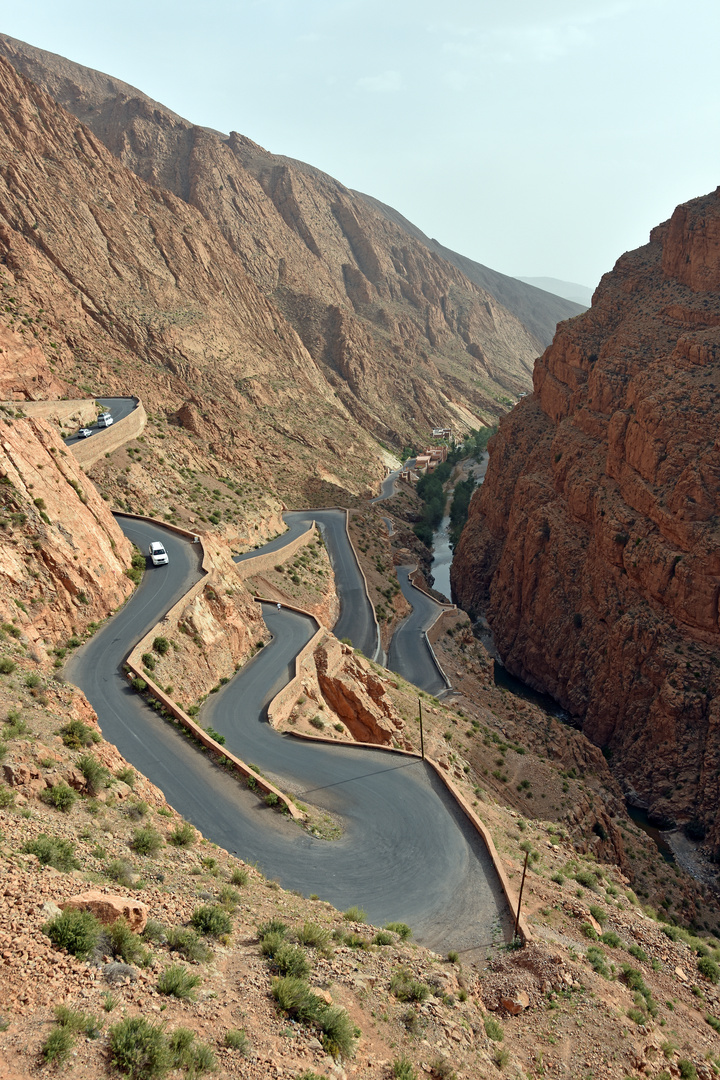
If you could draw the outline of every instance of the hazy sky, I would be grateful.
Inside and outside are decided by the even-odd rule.
[[[533,0],[286,0],[104,0],[25,0],[5,9],[0,31],[125,80],[194,122],[226,131],[237,130],[272,151],[308,161],[348,185],[389,203],[439,242],[496,269],[513,275],[552,276],[593,287],[622,252],[646,242],[650,228],[669,216],[676,205],[720,185],[720,66],[718,59],[720,5],[710,0]]]

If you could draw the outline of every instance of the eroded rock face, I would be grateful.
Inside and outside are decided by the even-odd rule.
[[[79,632],[92,620],[99,622],[118,607],[132,591],[132,586],[123,569],[130,564],[131,546],[115,522],[107,506],[65,447],[50,423],[37,419],[10,419],[6,417],[0,424],[0,621],[13,622],[32,644],[58,645]]]
[[[386,692],[382,681],[374,675],[368,664],[357,659],[352,648],[338,641],[330,635],[325,635],[314,654],[318,682],[322,695],[330,708],[344,724],[356,741],[392,746],[393,740],[403,742],[401,734],[404,723]]]
[[[557,698],[582,723],[585,734],[612,753],[612,765],[630,793],[664,819],[703,822],[714,850],[720,852],[720,826],[715,820],[720,789],[719,602],[720,590],[720,191],[677,208],[671,220],[652,231],[649,245],[623,256],[600,284],[589,312],[560,326],[553,343],[535,365],[533,397],[524,400],[503,423],[492,447],[487,478],[475,497],[452,569],[453,591],[464,608],[487,613],[501,654],[510,671]]]

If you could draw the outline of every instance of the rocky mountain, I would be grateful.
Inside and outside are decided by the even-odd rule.
[[[426,434],[428,424],[447,423],[464,428],[495,419],[529,382],[533,359],[549,341],[557,321],[579,311],[576,306],[508,279],[441,248],[395,213],[306,164],[269,153],[235,131],[228,136],[188,122],[126,84],[9,38],[1,37],[0,54],[82,121],[125,166],[152,186],[169,192],[197,210],[214,231],[219,231],[240,268],[298,335],[323,385],[322,395],[341,402],[362,428],[396,447]]]
[[[588,313],[560,327],[553,342],[534,367],[534,395],[523,400],[502,423],[493,444],[486,481],[471,503],[471,515],[453,564],[453,589],[464,608],[487,612],[502,658],[513,673],[557,698],[608,756],[631,797],[660,819],[685,823],[692,836],[706,836],[714,855],[720,855],[720,824],[716,819],[720,787],[720,696],[718,601],[720,594],[720,445],[720,190],[676,208],[672,218],[652,231],[649,245],[624,255],[601,282]]]

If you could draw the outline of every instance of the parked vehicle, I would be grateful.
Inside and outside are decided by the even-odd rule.
[[[168,564],[169,560],[168,555],[162,543],[155,541],[150,544],[149,549],[149,555],[154,566]]]
[[[97,426],[101,428],[106,428],[113,424],[114,420],[112,416],[109,412],[102,412],[98,418],[97,422]]]
[[[81,427],[77,433],[77,438],[85,438],[90,437],[93,433],[91,429],[85,427]]]

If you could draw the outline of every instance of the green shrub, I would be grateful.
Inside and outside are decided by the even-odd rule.
[[[64,1005],[58,1005],[54,1011],[55,1019],[58,1026],[66,1028],[72,1032],[84,1033],[87,1037],[95,1039],[101,1034],[103,1023],[100,1019],[90,1014],[86,1014],[78,1010],[74,1010]]]
[[[75,1040],[72,1031],[65,1027],[54,1027],[41,1047],[41,1056],[47,1064],[62,1064],[67,1060],[75,1044]]]
[[[90,746],[101,741],[101,737],[97,731],[79,720],[73,719],[59,729],[63,743],[71,749],[79,749]]]
[[[608,931],[601,934],[600,941],[607,946],[613,948],[618,948],[621,944],[621,940],[615,931]]]
[[[248,1056],[251,1049],[250,1041],[244,1029],[231,1029],[226,1032],[224,1039],[224,1046],[230,1049],[237,1050],[244,1056]]]
[[[54,807],[62,812],[69,812],[72,808],[78,797],[75,791],[64,781],[59,782],[41,792],[40,797],[43,802]]]
[[[587,951],[587,958],[594,970],[605,978],[610,978],[610,970],[607,965],[606,961],[606,957],[602,949],[596,946],[590,946]]]
[[[582,923],[581,930],[585,937],[590,940],[595,941],[599,940],[599,936],[592,925],[589,923]]]
[[[153,649],[159,654],[164,656],[168,653],[170,646],[169,640],[165,637],[161,636],[156,636],[153,641]]]
[[[577,872],[574,876],[575,881],[576,881],[585,888],[592,889],[597,885],[597,878],[595,874],[587,870],[582,870]]]
[[[452,950],[448,953],[447,958],[449,962],[454,964],[459,961],[459,955],[457,951]]]
[[[486,1015],[484,1018],[484,1024],[486,1035],[493,1041],[498,1042],[504,1040],[504,1032],[502,1027],[498,1021],[491,1017]]]
[[[232,928],[232,922],[228,913],[221,905],[204,905],[194,909],[191,918],[191,923],[200,933],[218,938],[231,932]]]
[[[182,954],[187,959],[194,962],[206,962],[213,953],[197,932],[191,929],[172,927],[166,930],[165,934],[168,946],[173,950]]]
[[[172,996],[182,999],[192,999],[194,989],[201,981],[200,976],[192,973],[182,965],[174,964],[164,970],[159,977],[157,985],[158,992],[164,995]]]
[[[276,917],[274,917],[258,927],[258,936],[261,940],[271,934],[278,934],[284,937],[287,935],[288,927],[286,923]]]
[[[94,915],[88,911],[69,908],[42,927],[43,932],[57,946],[83,960],[94,949],[100,937],[101,925]]]
[[[389,931],[377,931],[372,940],[372,943],[379,946],[384,946],[393,945],[395,941],[394,937]]]
[[[699,973],[709,980],[713,984],[720,982],[720,968],[717,963],[710,958],[704,956],[697,960],[697,969]]]
[[[183,824],[176,827],[168,837],[168,843],[174,846],[181,847],[188,847],[194,844],[197,839],[197,834],[195,829],[187,822],[183,822]]]
[[[313,993],[307,983],[302,979],[291,976],[284,976],[273,979],[271,992],[279,1008],[301,1021],[305,1022],[314,1020],[320,1008],[324,1003],[322,999]]]
[[[412,930],[408,925],[402,922],[392,922],[385,925],[385,929],[390,931],[398,935],[404,941],[412,937]]]
[[[113,1065],[134,1080],[151,1080],[165,1075],[172,1063],[170,1052],[163,1028],[160,1024],[153,1024],[141,1017],[128,1017],[111,1027],[109,1035],[110,1058]]]
[[[357,906],[352,906],[343,913],[343,918],[345,921],[352,922],[364,923],[366,919],[366,912]]]
[[[685,1059],[679,1059],[677,1065],[682,1080],[697,1080],[697,1071],[692,1061]]]
[[[16,796],[15,792],[7,786],[3,784],[4,785],[0,785],[0,809],[5,809],[12,808],[15,803]]]
[[[315,1018],[315,1022],[321,1033],[321,1042],[326,1052],[335,1058],[348,1058],[353,1055],[355,1042],[358,1033],[350,1017],[343,1007],[331,1005],[322,1005]]]
[[[145,949],[141,938],[133,931],[125,918],[120,918],[105,928],[104,935],[114,956],[118,957],[127,963],[133,963],[145,956]]]
[[[62,838],[49,836],[43,833],[33,840],[27,842],[23,848],[23,852],[36,855],[41,864],[51,866],[60,871],[67,872],[79,868],[80,865],[75,858],[75,846],[73,842]]]
[[[304,949],[299,946],[295,946],[288,943],[284,943],[275,951],[273,959],[281,975],[292,976],[303,978],[310,973],[311,968]]]
[[[392,975],[390,981],[390,991],[398,1000],[423,1002],[429,995],[430,991],[428,986],[414,977],[408,968],[398,968]]]
[[[143,664],[148,671],[153,671],[156,666],[156,660],[152,653],[146,653],[143,653],[141,658]]]
[[[138,676],[131,679],[131,687],[139,693],[144,693],[147,688],[147,682],[143,679]]]
[[[132,789],[134,786],[136,778],[135,770],[129,766],[125,766],[116,771],[115,775],[116,779],[124,783]]]
[[[90,794],[95,795],[107,785],[107,781],[111,775],[108,770],[93,754],[84,754],[77,760],[76,764],[86,781],[86,785]]]
[[[9,675],[15,672],[17,665],[9,656],[2,656],[0,659],[0,674]]]
[[[137,854],[151,856],[163,847],[163,839],[159,832],[151,826],[144,826],[134,830],[130,846]]]
[[[634,944],[627,947],[627,952],[637,960],[641,962],[647,961],[648,958],[647,953],[639,946]]]
[[[225,884],[220,888],[218,898],[220,903],[227,911],[231,913],[235,911],[240,900],[240,896],[238,892],[229,885]]]
[[[283,935],[274,931],[263,936],[260,940],[260,951],[263,956],[273,958],[280,949],[285,943],[285,939]]]
[[[720,1035],[720,1019],[715,1017],[710,1014],[706,1014],[705,1019],[708,1024]]]
[[[592,904],[589,907],[590,915],[603,927],[607,919],[607,915],[604,909],[598,905]]]
[[[417,1074],[410,1060],[404,1054],[402,1057],[393,1061],[392,1066],[392,1075],[395,1080],[416,1080]]]
[[[216,1067],[215,1055],[211,1048],[205,1044],[196,1042],[194,1032],[186,1028],[181,1027],[174,1030],[168,1037],[168,1047],[173,1068],[185,1070],[190,1078],[195,1078],[209,1071],[214,1071]]]
[[[313,947],[320,950],[326,949],[329,944],[331,936],[330,930],[315,923],[306,921],[300,929],[296,933],[297,940],[303,945]]]
[[[104,869],[105,875],[111,880],[125,887],[131,887],[135,879],[134,869],[130,863],[122,859],[114,859],[109,862]]]
[[[243,887],[247,885],[249,878],[248,872],[244,868],[235,867],[232,872],[230,878],[231,884]]]

